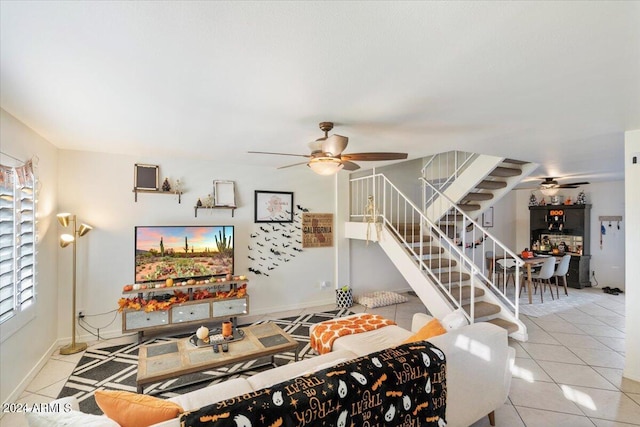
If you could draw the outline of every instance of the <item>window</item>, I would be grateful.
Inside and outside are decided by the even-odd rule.
[[[23,166],[14,168],[0,165],[0,324],[5,322],[30,306],[34,303],[36,234],[35,225],[35,219],[36,205],[32,164],[29,162]]]

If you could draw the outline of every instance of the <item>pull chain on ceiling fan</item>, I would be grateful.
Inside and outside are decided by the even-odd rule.
[[[280,167],[278,169],[286,168],[305,164],[316,173],[322,175],[332,175],[342,170],[355,171],[361,167],[351,160],[364,161],[399,160],[407,158],[407,153],[381,152],[358,153],[342,154],[348,144],[348,138],[337,134],[328,135],[328,132],[332,130],[334,125],[332,122],[321,122],[319,125],[320,129],[324,132],[324,136],[308,144],[311,151],[311,155],[305,155],[284,153],[249,151],[249,153],[258,154],[281,155],[295,156],[308,158],[308,161]]]

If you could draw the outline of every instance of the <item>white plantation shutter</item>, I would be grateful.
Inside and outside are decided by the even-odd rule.
[[[31,167],[12,168],[0,165],[0,323],[4,322],[28,307],[34,302],[35,270],[35,202],[34,179]]]

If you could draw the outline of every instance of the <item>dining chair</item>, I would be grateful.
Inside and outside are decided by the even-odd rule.
[[[510,279],[513,283],[515,287],[516,284],[515,277],[517,264],[515,259],[511,258],[502,258],[495,261],[498,276],[505,275],[505,281],[504,285],[505,291]],[[516,288],[516,292],[518,291]],[[519,272],[522,273],[522,271]]]
[[[495,265],[494,252],[492,251],[485,251],[485,269],[487,277],[492,280],[492,274],[495,270]]]
[[[546,287],[548,285],[552,298],[555,299],[551,288],[551,283],[550,279],[554,276],[555,265],[556,261],[554,257],[549,257],[544,260],[540,269],[538,273],[532,273],[532,279],[534,282],[534,293],[537,292],[537,283],[540,282],[541,292],[541,302],[543,302],[543,294]]]
[[[559,299],[559,294],[558,287],[560,278],[561,276],[563,280],[564,290],[566,295],[568,296],[567,281],[567,277],[571,256],[570,254],[566,254],[562,257],[560,262],[555,270],[553,277],[555,281],[557,295]]]

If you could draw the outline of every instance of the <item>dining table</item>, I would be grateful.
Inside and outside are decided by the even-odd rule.
[[[546,259],[553,255],[546,255],[542,256],[538,255],[531,258],[525,258],[519,257],[523,261],[526,268],[527,276],[526,280],[527,288],[528,300],[529,304],[532,304],[532,294],[531,290],[532,284],[532,269],[542,264]],[[560,258],[554,256],[556,264],[558,264]]]
[[[519,255],[518,258],[523,261],[526,271],[526,284],[527,288],[528,300],[529,304],[532,304],[532,271],[535,267],[539,266],[543,263],[545,259],[554,255],[537,255],[530,258],[523,258]],[[494,264],[496,260],[505,259],[504,255],[495,257],[488,257],[487,259],[489,263],[489,277],[492,277],[494,268]],[[557,265],[561,258],[554,256]],[[519,293],[519,289],[516,290],[516,296]]]

